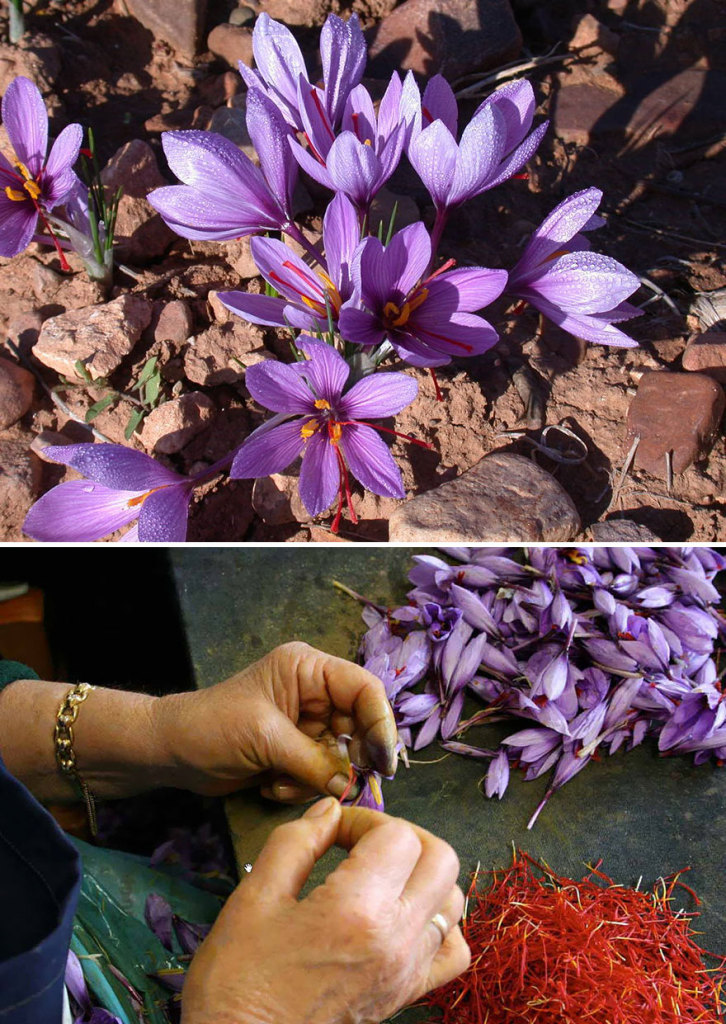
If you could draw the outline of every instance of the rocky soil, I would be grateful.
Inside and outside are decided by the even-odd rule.
[[[238,58],[251,63],[251,30],[260,9],[292,25],[314,68],[318,27],[329,10],[359,13],[369,36],[371,89],[396,66],[446,74],[459,90],[464,116],[494,87],[497,70],[514,61],[521,63],[552,126],[524,180],[514,180],[472,202],[450,221],[441,250],[461,263],[511,267],[531,230],[564,195],[593,184],[603,190],[607,225],[593,236],[594,247],[624,262],[644,283],[634,298],[644,315],[626,325],[640,347],[623,351],[581,343],[539,320],[534,310],[495,309],[502,340],[489,354],[438,371],[444,402],[436,401],[431,377],[417,371],[420,399],[387,425],[433,444],[431,451],[394,441],[408,494],[406,503],[353,492],[360,523],[342,522],[341,540],[438,541],[445,522],[447,537],[483,540],[717,541],[725,535],[726,465],[722,423],[726,374],[725,181],[726,3],[715,0],[513,0],[352,0],[251,0],[242,4],[180,0],[50,0],[29,5],[28,30],[20,45],[0,44],[0,94],[17,73],[31,76],[48,100],[52,134],[74,119],[94,129],[108,187],[123,184],[114,285],[107,296],[86,279],[77,260],[65,275],[53,250],[35,246],[0,269],[0,540],[20,540],[22,521],[33,499],[74,473],[42,457],[42,446],[94,439],[84,416],[112,391],[119,396],[92,420],[97,434],[120,444],[139,397],[133,384],[152,355],[161,369],[161,393],[128,442],[182,472],[197,472],[239,444],[265,417],[244,388],[245,367],[263,359],[288,358],[285,338],[232,318],[214,297],[220,289],[261,287],[246,243],[193,243],[174,237],[144,200],[149,190],[171,180],[159,140],[165,129],[197,127],[221,132],[249,151]],[[199,493],[190,517],[189,540],[328,541],[332,514],[311,522],[297,496],[294,467],[290,474],[257,482],[213,480]],[[433,219],[428,197],[404,165],[379,201],[381,217],[398,197],[401,220]],[[306,181],[296,195],[301,219],[310,234],[318,232],[326,197]],[[87,380],[76,375],[77,359],[85,361]]]

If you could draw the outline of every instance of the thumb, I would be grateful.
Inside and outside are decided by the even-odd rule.
[[[301,732],[294,723],[281,714],[276,724],[274,735],[268,738],[268,754],[270,767],[292,776],[301,783],[310,786],[318,792],[341,797],[349,782],[348,762],[335,748],[315,740]]]
[[[251,873],[238,889],[248,897],[257,893],[265,897],[297,899],[302,888],[316,862],[335,842],[341,815],[340,805],[333,798],[329,797],[312,805],[301,818],[277,827],[270,836],[255,862]]]

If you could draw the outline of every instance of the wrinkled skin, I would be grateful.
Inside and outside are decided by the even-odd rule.
[[[471,956],[458,925],[465,898],[456,884],[459,868],[457,856],[446,843],[414,825],[365,808],[342,808],[330,797],[312,806],[301,819],[281,826],[271,836],[250,873],[233,893],[191,964],[182,996],[182,1024],[375,1024],[463,972]],[[299,892],[316,861],[334,843],[349,851],[349,857],[302,901]],[[446,918],[448,929],[445,939],[431,920],[438,912]]]

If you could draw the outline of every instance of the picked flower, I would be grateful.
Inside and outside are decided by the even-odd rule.
[[[298,103],[298,87],[301,78],[310,85],[302,52],[292,32],[283,24],[273,20],[264,12],[257,18],[253,34],[253,52],[257,69],[252,70],[240,60],[239,70],[249,90],[259,89],[277,106],[291,126],[300,131],[304,130]],[[327,18],[320,35],[320,52],[323,75],[323,87],[318,91],[326,116],[333,128],[338,126],[348,93],[361,81],[366,63],[366,44],[356,13],[346,21],[331,13]]]
[[[196,130],[166,132],[162,134],[162,145],[170,168],[183,184],[157,188],[148,195],[148,201],[172,229],[185,238],[201,240],[228,240],[271,230],[292,229],[292,193],[296,178],[296,165],[289,157],[288,142],[291,132],[280,112],[268,97],[258,90],[252,88],[247,95],[247,128],[260,159],[259,168],[230,140],[216,133]]]
[[[606,222],[596,212],[603,194],[597,188],[589,188],[573,194],[561,202],[534,232],[517,264],[509,275],[508,292],[529,302],[550,320],[572,335],[592,342],[623,347],[632,347],[638,344],[613,324],[640,315],[641,311],[625,300],[639,287],[640,279],[613,258],[589,252],[590,243],[582,233],[601,226]]]
[[[433,255],[431,239],[423,224],[418,222],[396,232],[387,246],[371,236],[362,241],[353,261],[352,272],[355,296],[341,311],[339,322],[340,332],[347,340],[365,347],[378,346],[387,339],[402,359],[416,366],[433,367],[448,364],[453,356],[470,356],[484,353],[498,341],[498,334],[486,320],[474,314],[495,300],[505,288],[507,271],[477,267],[450,270],[451,261],[425,277]]]
[[[327,270],[314,270],[287,245],[276,239],[255,237],[250,242],[251,253],[263,277],[282,297],[270,296],[239,291],[221,292],[218,297],[228,309],[247,320],[259,324],[300,328],[311,331],[324,331],[328,329],[328,316],[336,323],[342,304],[353,294],[350,267],[360,236],[358,217],[354,207],[344,195],[339,192],[328,206],[323,221],[323,239]]]
[[[297,457],[302,456],[299,487],[301,499],[311,516],[325,512],[338,494],[338,507],[332,528],[337,531],[344,503],[348,505],[353,522],[357,521],[352,507],[348,470],[369,490],[376,494],[399,498],[405,496],[400,472],[387,447],[374,431],[387,429],[370,424],[368,420],[396,415],[417,396],[418,386],[412,378],[402,373],[377,373],[357,382],[348,391],[344,391],[351,369],[341,355],[326,343],[301,334],[295,345],[310,357],[306,361],[290,365],[271,361],[248,367],[245,385],[259,404],[279,414],[250,435],[235,455],[230,472],[231,478],[256,478],[284,471]]]
[[[136,521],[136,525],[123,536],[123,542],[181,542],[186,540],[188,509],[194,487],[218,470],[218,464],[193,477],[184,477],[166,468],[146,454],[119,445],[84,443],[46,447],[43,452],[56,461],[72,467],[87,478],[61,483],[44,494],[30,509],[23,524],[23,531],[33,539],[46,542],[89,541],[100,539]]]
[[[26,77],[18,76],[9,85],[2,100],[2,120],[15,153],[13,163],[0,153],[0,256],[11,257],[23,251],[33,239],[39,219],[50,235],[59,253],[63,269],[69,269],[47,216],[52,209],[60,204],[76,186],[78,179],[72,168],[77,159],[82,139],[82,127],[76,123],[67,125],[54,142],[46,159],[48,140],[48,117],[44,102],[36,85]]]

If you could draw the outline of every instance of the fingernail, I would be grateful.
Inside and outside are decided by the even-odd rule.
[[[335,799],[331,797],[327,797],[320,800],[313,804],[305,813],[302,817],[309,818],[316,818],[321,817],[330,812],[336,803]]]
[[[294,784],[278,783],[273,784],[273,793],[276,798],[283,801],[290,800],[298,800],[302,795],[302,789]]]
[[[338,773],[331,778],[326,787],[329,793],[336,797],[340,798],[343,794],[348,786],[350,781],[348,776],[342,773]]]

